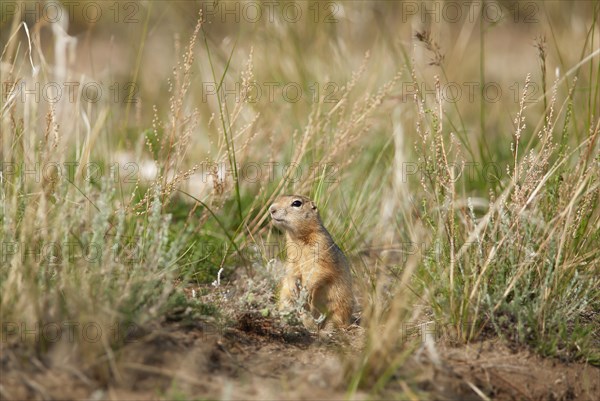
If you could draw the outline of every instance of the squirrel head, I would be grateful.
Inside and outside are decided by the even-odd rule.
[[[299,195],[282,195],[277,198],[269,208],[269,211],[274,225],[288,233],[293,238],[298,238],[305,237],[311,234],[322,226],[317,206],[310,198]]]

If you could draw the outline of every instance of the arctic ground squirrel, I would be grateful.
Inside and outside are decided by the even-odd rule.
[[[304,196],[292,195],[283,195],[275,199],[269,210],[274,225],[286,233],[286,272],[281,284],[279,303],[279,309],[292,308],[296,303],[304,301],[303,309],[307,312],[302,318],[304,325],[308,328],[346,327],[350,324],[354,307],[354,295],[352,289],[352,280],[348,260],[340,248],[336,245],[331,236],[322,223],[316,204],[310,199]]]

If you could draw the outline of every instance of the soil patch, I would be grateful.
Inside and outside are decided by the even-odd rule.
[[[166,322],[140,332],[119,350],[111,354],[110,358],[84,368],[60,356],[69,354],[66,349],[52,349],[43,361],[16,344],[2,344],[0,394],[0,398],[18,400],[108,399],[135,400],[176,399],[254,399],[258,400],[303,399],[347,399],[347,384],[343,372],[340,341],[334,338],[318,336],[303,329],[286,326],[279,321],[264,317],[258,313],[243,313],[225,329],[202,323]],[[417,361],[402,369],[422,370],[409,382],[418,384],[419,390],[433,399],[476,400],[486,399],[509,400],[600,400],[600,369],[587,365],[542,358],[525,349],[516,350],[497,340],[487,340],[480,343],[454,348],[437,345],[442,363],[435,367],[429,362]],[[381,397],[397,397],[401,390],[395,393],[393,382]],[[360,392],[354,397],[361,399],[379,397]],[[343,336],[361,336],[361,330],[351,330]]]
[[[478,389],[490,398],[497,400],[547,400],[551,401],[590,400],[600,400],[600,368],[581,363],[567,363],[551,358],[544,358],[524,348],[516,349],[496,339],[454,348],[442,348],[443,364],[451,369],[456,378],[466,383],[469,387]]]

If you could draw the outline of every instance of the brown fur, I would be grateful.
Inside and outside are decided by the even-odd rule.
[[[315,203],[305,196],[285,195],[277,198],[269,209],[274,225],[286,232],[286,248],[287,252],[286,275],[282,281],[280,296],[280,309],[288,308],[296,302],[301,288],[305,288],[308,293],[308,300],[305,309],[311,314],[303,319],[305,326],[312,328],[322,314],[327,318],[319,324],[319,328],[331,324],[337,327],[344,327],[350,324],[354,305],[351,276],[348,262],[344,254],[334,242],[331,236],[322,223]],[[301,206],[291,206],[295,202],[300,202]]]

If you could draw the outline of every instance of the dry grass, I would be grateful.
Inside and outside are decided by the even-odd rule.
[[[103,333],[158,319],[182,299],[173,287],[214,281],[219,270],[223,281],[246,292],[234,307],[272,312],[276,292],[271,259],[281,257],[279,238],[268,224],[267,207],[279,193],[303,193],[315,199],[334,238],[353,260],[365,337],[364,351],[346,364],[349,393],[361,387],[377,393],[395,381],[405,394],[412,394],[402,367],[420,346],[435,365],[438,359],[435,342],[406,341],[406,329],[422,323],[444,328],[450,342],[470,342],[491,335],[529,346],[544,355],[600,363],[597,327],[586,317],[600,309],[600,207],[598,2],[579,2],[568,22],[563,4],[530,2],[502,8],[505,18],[493,23],[483,18],[436,21],[421,15],[408,15],[404,3],[336,3],[338,23],[325,23],[326,7],[317,12],[303,3],[304,18],[294,25],[277,16],[274,23],[222,22],[211,12],[199,15],[195,3],[137,3],[136,24],[124,25],[106,19],[93,26],[80,18],[60,24],[22,22],[19,15],[3,22],[0,60],[4,94],[0,115],[2,170],[0,194],[3,250],[0,274],[0,301],[4,348],[24,341],[20,329],[76,322],[77,346],[65,342],[69,357],[85,365],[103,361],[100,369],[116,376],[113,354],[124,341],[123,331],[93,343],[84,335],[84,326],[97,325]],[[66,82],[80,82],[69,99],[65,91],[56,103],[18,90],[49,87]],[[41,355],[63,343],[26,336],[24,343]],[[226,315],[225,285],[208,291],[207,299]],[[86,101],[101,88],[97,103]]]

